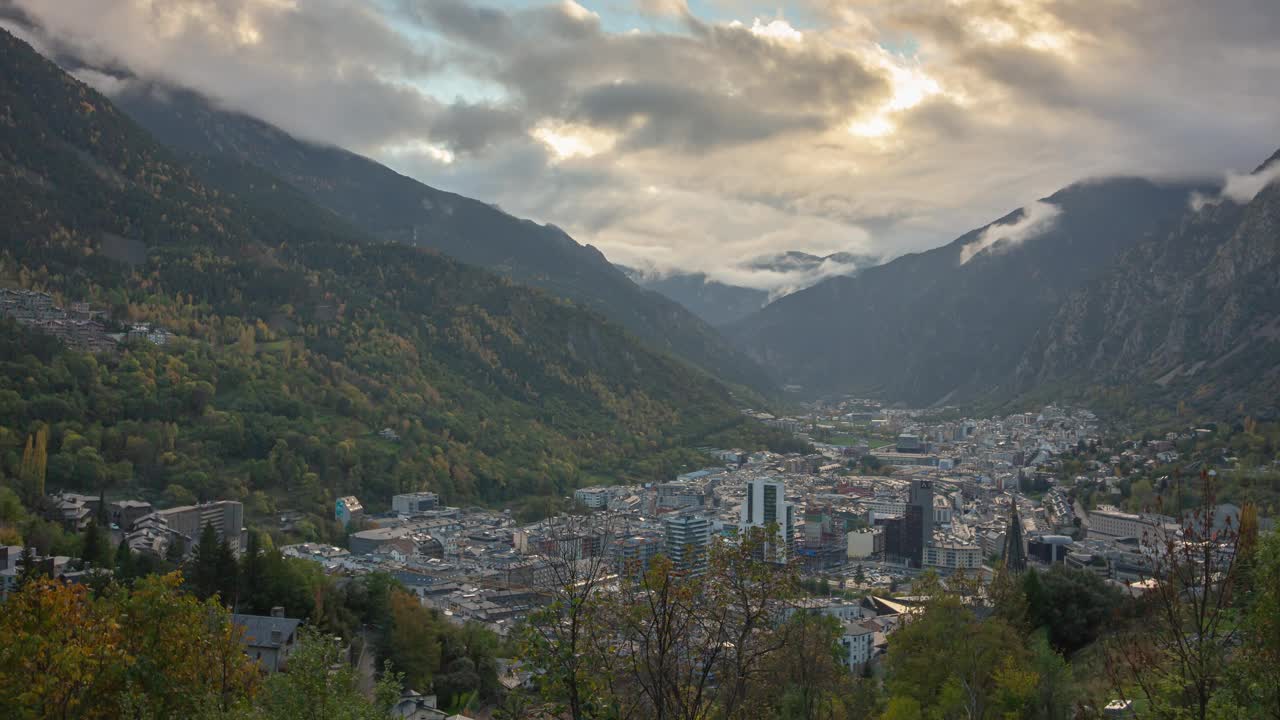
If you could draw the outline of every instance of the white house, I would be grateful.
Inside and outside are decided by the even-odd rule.
[[[858,620],[842,623],[843,631],[840,643],[842,651],[841,661],[849,668],[858,668],[866,664],[871,658],[873,650],[873,638],[876,630],[862,621]]]

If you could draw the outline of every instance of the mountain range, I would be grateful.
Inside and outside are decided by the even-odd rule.
[[[875,256],[842,252],[819,256],[797,251],[789,251],[755,258],[741,264],[730,265],[714,278],[703,272],[686,272],[675,270],[642,269],[618,265],[634,282],[677,302],[714,326],[726,325],[740,320],[757,311],[776,298],[816,284],[826,278],[839,275],[853,275],[880,262]]]
[[[1222,198],[1220,182],[1114,178],[1080,182],[931,251],[908,255],[850,277],[834,278],[781,299],[726,329],[737,342],[784,381],[812,393],[858,393],[914,404],[1009,402],[1017,399],[1067,397],[1112,398],[1116,409],[1134,410],[1152,399],[1184,401],[1217,410],[1245,403],[1259,413],[1274,413],[1280,372],[1280,189],[1273,183],[1251,198]]]
[[[198,497],[251,499],[261,513],[278,504],[331,517],[333,497],[356,492],[380,506],[395,492],[430,488],[458,502],[554,498],[595,477],[660,479],[701,458],[691,447],[714,443],[755,445],[764,429],[743,419],[727,387],[578,305],[423,248],[375,239],[256,165],[174,153],[91,88],[71,77],[9,33],[0,33],[0,274],[0,285],[47,292],[58,303],[86,302],[116,328],[149,321],[175,334],[164,347],[131,341],[114,353],[90,355],[0,319],[0,447],[10,449],[41,427],[49,427],[48,487],[83,489],[123,482],[152,497],[178,489]],[[440,197],[458,212],[509,223],[465,200]],[[5,450],[0,474],[17,477],[16,455]]]

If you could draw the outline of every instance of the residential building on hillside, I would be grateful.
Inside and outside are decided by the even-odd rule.
[[[284,607],[274,607],[269,616],[250,615],[237,613],[232,615],[232,622],[243,629],[242,642],[245,646],[246,655],[256,661],[264,672],[271,673],[285,671],[290,657],[298,646],[297,630],[302,620],[284,617]]]
[[[153,514],[161,518],[169,529],[187,538],[187,547],[189,551],[198,539],[205,525],[211,525],[220,541],[225,540],[237,553],[241,548],[241,537],[243,526],[243,504],[237,501],[224,500],[189,506],[184,506],[160,510]]]
[[[607,507],[612,494],[605,488],[588,487],[575,490],[574,495],[575,501],[590,509],[601,509]]]
[[[354,523],[358,523],[364,517],[364,508],[356,496],[344,496],[336,500],[335,505],[335,520],[345,528]]]
[[[439,496],[433,492],[418,492],[398,494],[392,497],[392,511],[400,515],[413,515],[435,510],[439,505]]]
[[[841,651],[840,659],[843,664],[851,669],[860,668],[870,661],[872,654],[875,629],[861,620],[843,621],[840,642]]]

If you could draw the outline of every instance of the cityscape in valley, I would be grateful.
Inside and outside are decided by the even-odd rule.
[[[1280,181],[1278,11],[1262,3],[1099,3],[1092,14],[1037,0],[927,4],[487,0],[364,2],[0,0],[0,619],[0,718],[266,720],[1022,720],[1280,718]],[[1213,52],[1222,71],[1208,76],[1185,58]]]

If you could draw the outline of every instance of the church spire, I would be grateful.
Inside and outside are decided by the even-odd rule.
[[[1006,534],[1003,555],[1004,566],[1009,572],[1020,573],[1025,571],[1027,567],[1026,548],[1023,533],[1023,529],[1018,510],[1017,497],[1015,493],[1012,499],[1010,521]]]

